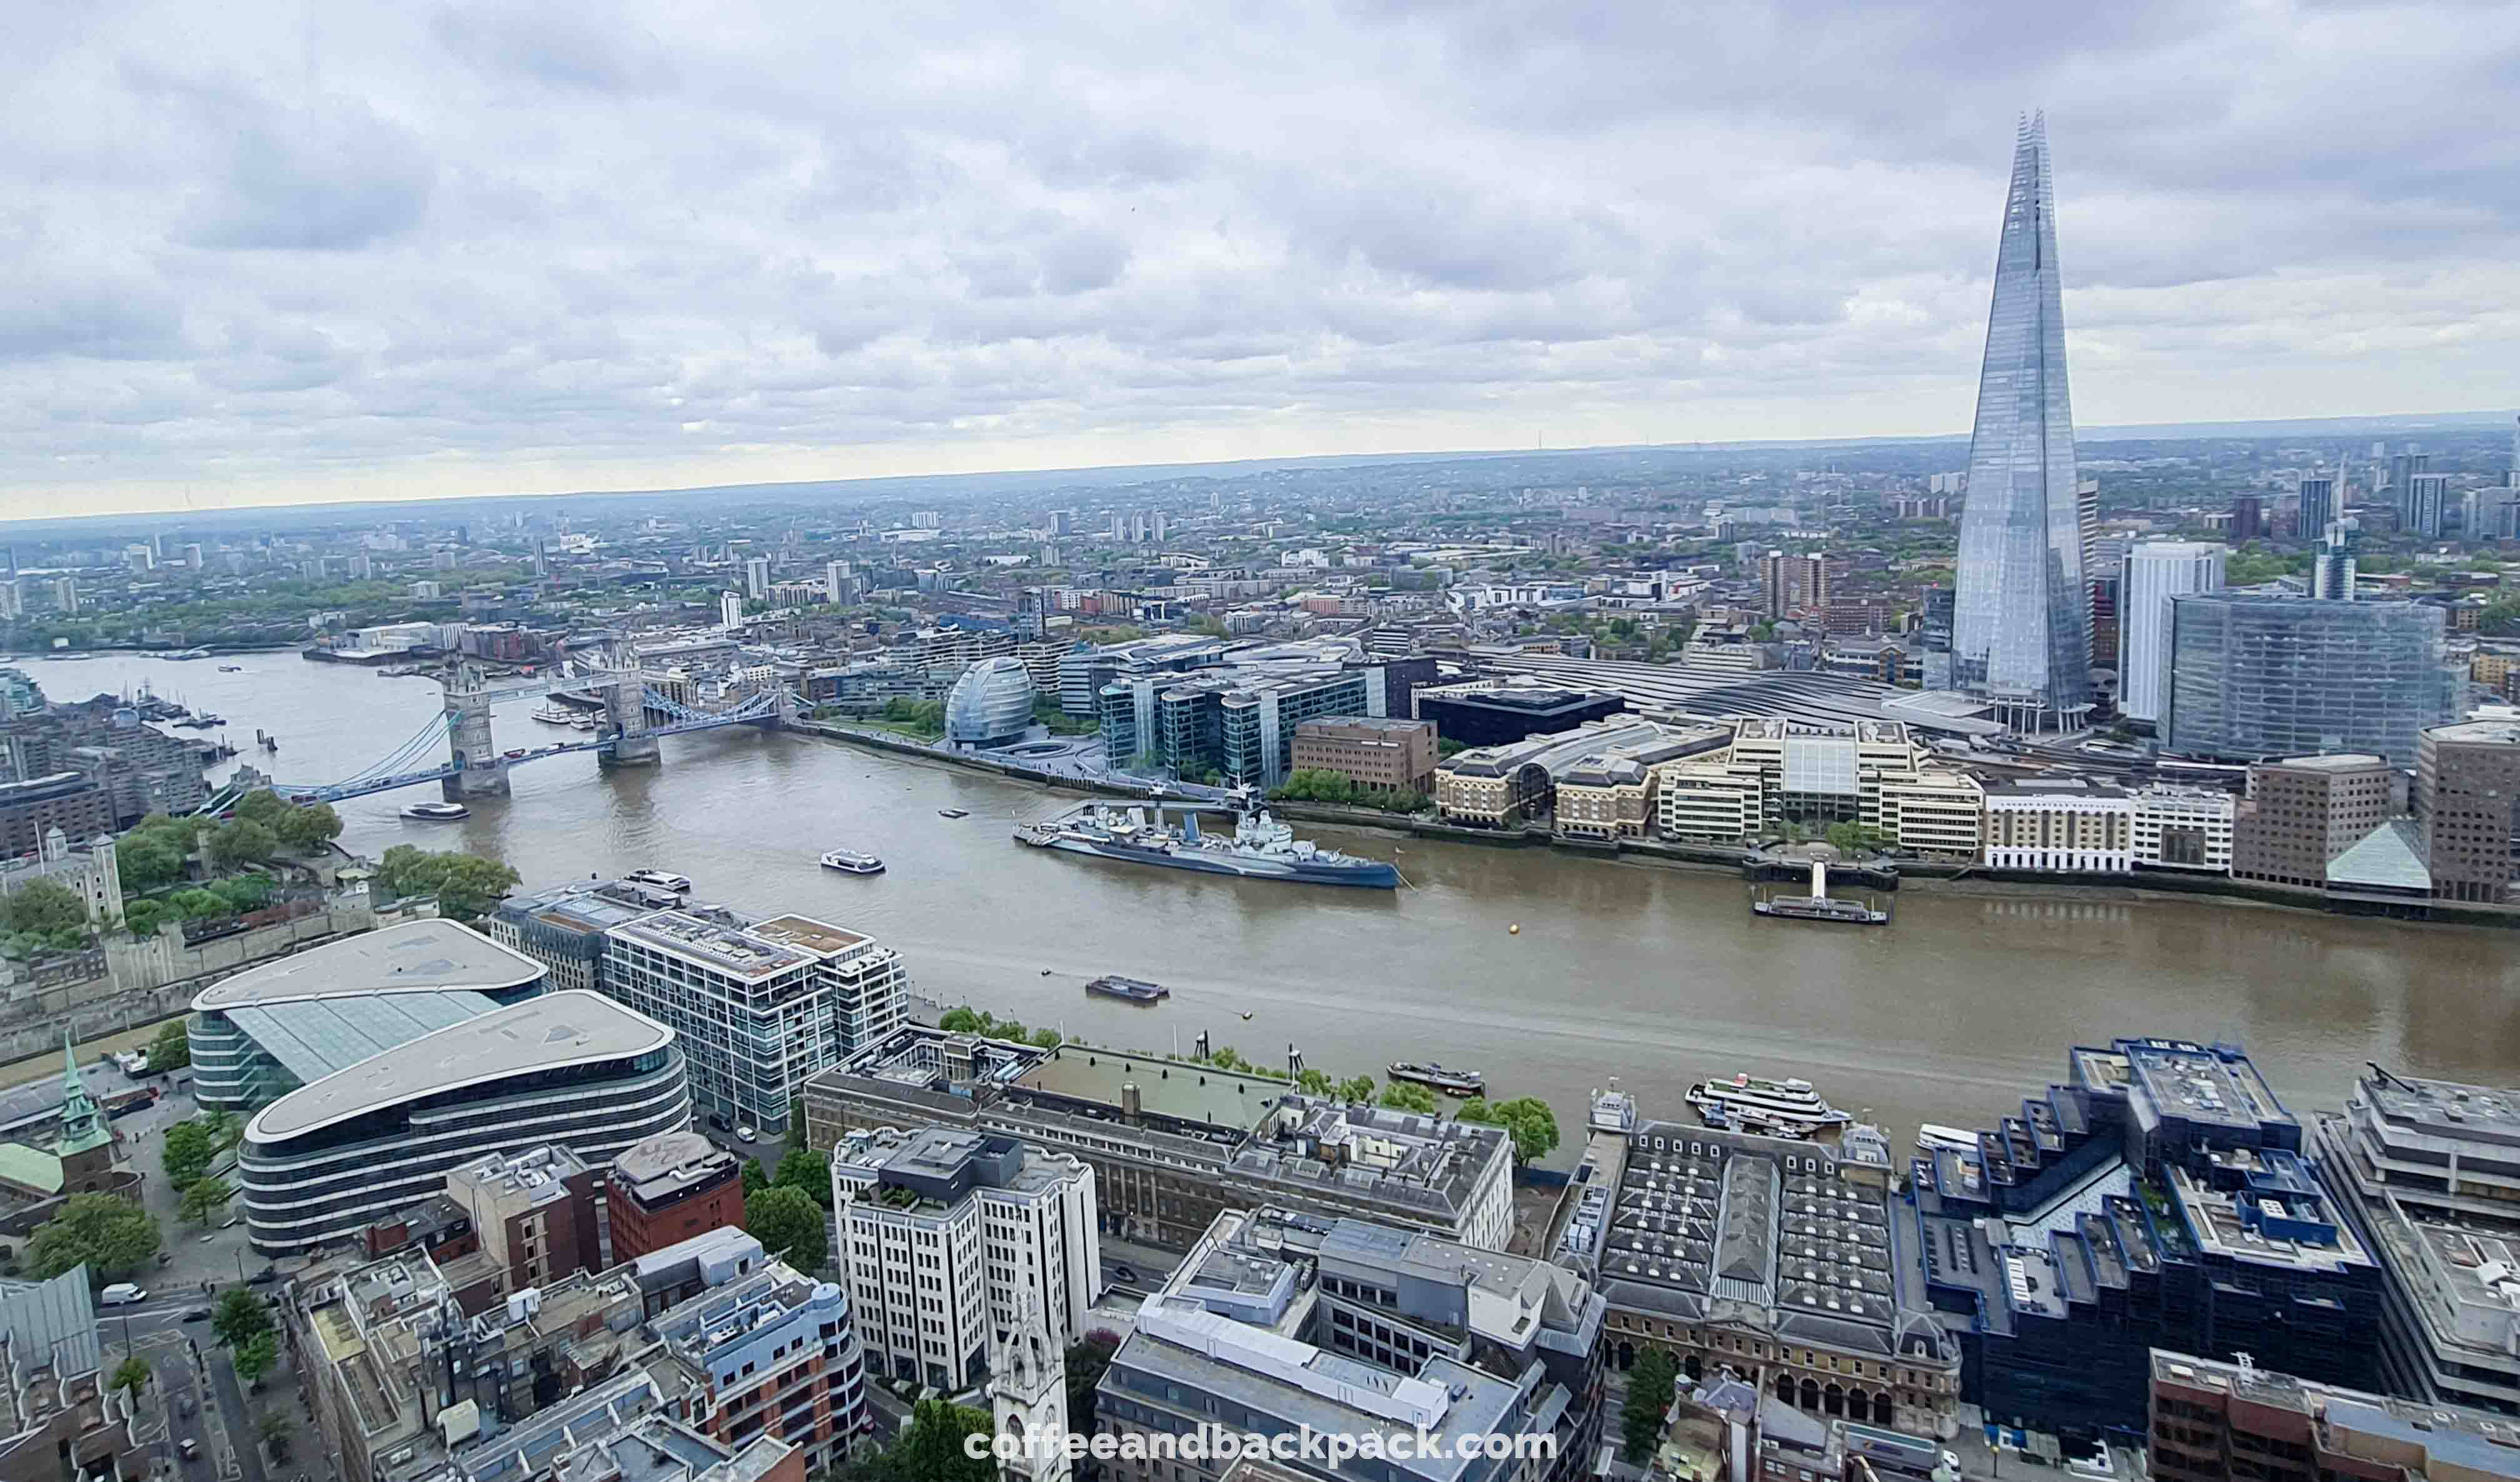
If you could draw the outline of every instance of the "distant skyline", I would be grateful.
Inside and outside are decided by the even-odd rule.
[[[1724,11],[1110,6],[1085,9],[566,6],[546,12],[468,0],[391,10],[270,4],[38,8],[17,19],[11,110],[0,120],[0,518],[245,506],[1441,450],[1965,433],[1973,399],[2014,116],[2044,105],[2054,154],[2077,409],[2087,425],[2302,418],[2507,405],[2520,395],[2520,142],[2454,108],[2374,106],[2387,97],[2507,98],[2520,82],[2520,8],[2149,4],[2036,15],[1926,4]]]

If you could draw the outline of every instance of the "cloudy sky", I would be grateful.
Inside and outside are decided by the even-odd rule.
[[[2153,3],[1486,4],[1473,0],[1178,5],[736,4],[97,4],[13,10],[0,142],[0,516],[1367,451],[1965,431],[2015,115],[2044,106],[2053,145],[2076,411],[2084,424],[2477,409],[2520,402],[2520,6]]]

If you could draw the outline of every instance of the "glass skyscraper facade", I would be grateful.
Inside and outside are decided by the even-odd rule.
[[[2090,599],[2085,576],[2049,162],[2043,116],[2024,122],[2016,149],[1997,261],[1959,541],[1953,637],[1953,688],[1987,698],[2005,723],[2028,731],[2077,728],[2090,707]]]
[[[2459,719],[2463,679],[2446,657],[2444,609],[2407,602],[2363,603],[2228,593],[2173,597],[2169,703],[2161,726],[2167,750],[2195,757],[2242,760],[2345,752],[2376,753],[2402,769],[2414,765],[2422,730]]]

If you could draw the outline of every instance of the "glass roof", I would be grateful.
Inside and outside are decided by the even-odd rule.
[[[469,1020],[499,1007],[488,996],[468,990],[296,1001],[225,1010],[227,1016],[301,1083],[308,1084],[437,1030]]]
[[[2429,892],[2433,880],[2424,859],[2418,828],[2411,820],[2394,820],[2381,825],[2328,863],[2325,876],[2330,884],[2380,887]]]
[[[1829,736],[1788,736],[1784,743],[1782,790],[1791,793],[1825,793],[1853,796],[1859,793],[1856,745],[1853,738]]]

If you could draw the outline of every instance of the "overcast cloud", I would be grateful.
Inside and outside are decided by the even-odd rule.
[[[241,504],[1342,452],[1965,430],[2016,113],[2044,106],[2053,145],[2076,411],[2085,424],[2490,408],[2520,400],[2520,6],[2125,3],[2115,5],[1482,3],[967,5],[231,4],[21,6],[0,77],[0,516]]]

